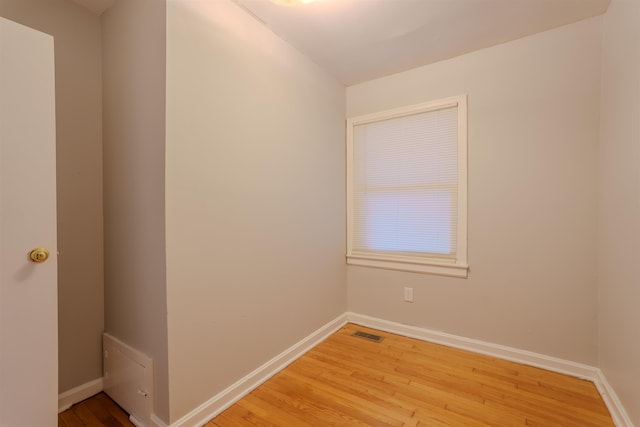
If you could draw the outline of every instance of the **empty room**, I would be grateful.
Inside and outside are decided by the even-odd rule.
[[[640,426],[640,271],[635,264],[640,250],[640,1],[631,0],[0,0],[0,427],[141,426],[145,427],[310,426]]]

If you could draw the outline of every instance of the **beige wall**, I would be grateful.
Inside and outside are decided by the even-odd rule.
[[[599,151],[599,196],[598,259],[599,308],[598,312],[599,340],[599,365],[616,391],[635,425],[640,425],[640,281],[640,272],[637,267],[640,250],[640,15],[640,3],[634,0],[614,0],[604,18],[603,25],[603,45],[601,135]]]
[[[467,93],[468,97],[469,206],[468,215],[469,279],[458,279],[350,266],[348,270],[348,306],[351,311],[590,364],[596,364],[596,293],[595,270],[596,182],[596,146],[598,139],[601,18],[595,18],[442,62],[347,88],[347,115],[352,116]],[[414,287],[415,303],[402,302],[404,286]]]
[[[164,161],[165,139],[164,122],[165,108],[165,3],[153,0],[127,0],[118,2],[103,15],[104,155],[105,251],[105,327],[106,331],[151,357],[154,363],[154,411],[162,420],[168,421],[169,414],[167,344],[167,326],[164,221]]]
[[[174,421],[346,310],[345,280],[344,159],[344,87],[230,1],[192,2],[168,1],[167,52],[167,141],[166,164],[167,263],[171,416]]]
[[[101,33],[99,17],[66,0],[0,0],[0,15],[54,36],[55,54],[57,164],[58,244],[60,250],[58,280],[59,329],[59,391],[62,392],[102,376],[101,335],[103,328],[103,278],[102,179],[101,90]]]

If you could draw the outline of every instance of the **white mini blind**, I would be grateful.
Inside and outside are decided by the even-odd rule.
[[[457,250],[458,186],[458,109],[456,105],[444,108],[353,125],[352,166],[352,224],[351,231],[352,253],[378,253],[455,259]]]

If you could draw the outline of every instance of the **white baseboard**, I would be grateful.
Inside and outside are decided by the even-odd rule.
[[[151,420],[155,425],[157,427],[171,427],[165,423],[154,414],[151,415]],[[144,427],[142,426],[136,426],[139,427]],[[135,424],[133,421],[131,422]]]
[[[617,427],[634,427],[631,420],[614,390],[608,382],[603,372],[599,368],[598,370],[597,377],[594,382],[607,406],[614,422]]]
[[[592,381],[596,379],[598,368],[579,363],[515,348],[450,334],[402,324],[359,314],[348,312],[347,317],[349,322],[421,340],[482,354],[557,372]]]
[[[129,415],[129,421],[136,427],[147,427],[144,423],[139,420],[134,416],[133,415]],[[151,420],[154,422],[156,422],[152,420],[154,419]],[[150,416],[153,417],[153,415]]]
[[[314,332],[299,342],[256,369],[175,422],[171,423],[171,427],[195,427],[203,425],[273,376],[342,327],[347,323],[347,316],[343,314]],[[163,423],[156,417],[151,418],[158,426],[164,427]]]
[[[62,412],[68,409],[73,405],[82,401],[99,393],[103,390],[103,378],[102,377],[73,388],[58,395],[58,413]]]

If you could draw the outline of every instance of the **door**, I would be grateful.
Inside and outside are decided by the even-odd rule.
[[[53,38],[0,17],[0,427],[57,427],[57,372],[58,368],[57,333],[57,259],[55,169],[55,107]],[[35,252],[33,261],[29,255],[33,248],[47,248],[51,256],[46,259],[44,251]]]

